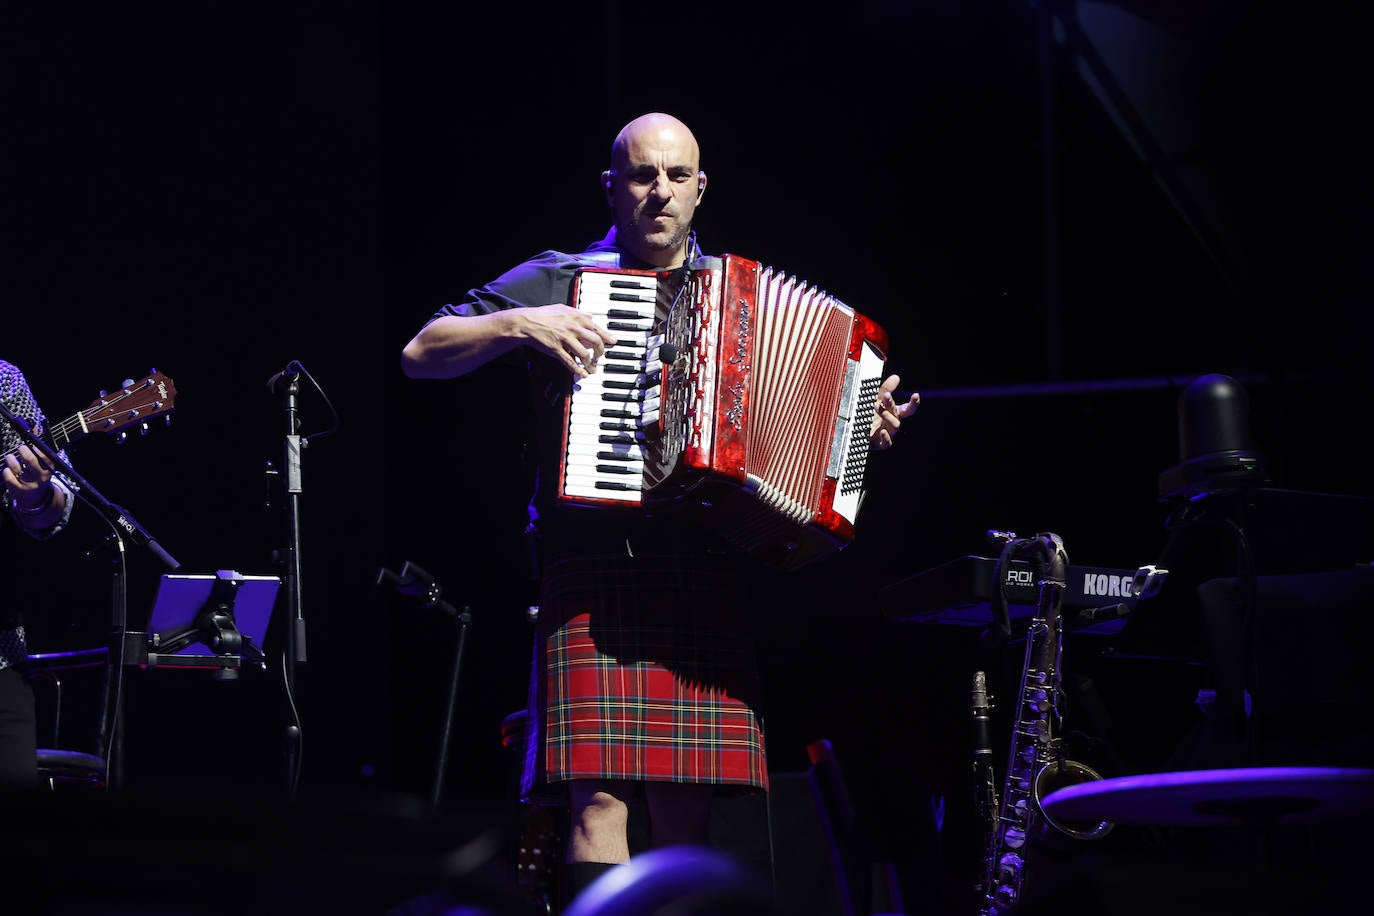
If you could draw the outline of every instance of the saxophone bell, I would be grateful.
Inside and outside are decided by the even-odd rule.
[[[1096,770],[1080,762],[1066,759],[1052,761],[1041,767],[1035,777],[1032,788],[1032,799],[1041,816],[1049,826],[1072,838],[1082,840],[1095,840],[1106,836],[1114,828],[1114,823],[1106,819],[1095,822],[1072,820],[1050,816],[1042,807],[1042,800],[1057,790],[1098,780],[1103,778]]]

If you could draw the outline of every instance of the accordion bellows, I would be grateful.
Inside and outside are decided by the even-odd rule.
[[[667,273],[585,267],[575,276],[571,303],[618,336],[593,376],[578,383],[566,399],[558,500],[593,507],[673,507],[741,549],[782,568],[802,565],[847,546],[853,540],[855,519],[863,496],[870,428],[886,357],[888,335],[875,323],[820,289],[746,258],[729,254],[692,263],[682,293],[667,315],[656,314],[658,285]]]

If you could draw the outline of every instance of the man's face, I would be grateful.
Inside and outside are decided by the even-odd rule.
[[[699,156],[696,141],[681,124],[644,125],[626,133],[624,146],[615,150],[609,193],[619,244],[641,260],[659,267],[676,267],[685,257],[686,241],[701,191],[698,168]]]

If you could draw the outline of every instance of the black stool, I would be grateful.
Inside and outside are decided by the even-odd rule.
[[[103,717],[104,693],[108,688],[107,647],[27,655],[25,674],[32,684],[46,685],[51,709],[50,723],[40,739],[45,746],[38,747],[36,760],[40,782],[50,790],[75,789],[103,791],[107,789],[108,763],[103,754],[90,752],[97,749],[104,728],[99,728],[96,735],[90,739],[89,750],[63,746],[63,674],[84,669],[100,669],[98,702],[94,706]]]

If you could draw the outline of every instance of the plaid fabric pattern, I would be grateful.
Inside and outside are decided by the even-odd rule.
[[[768,788],[752,627],[738,574],[727,563],[714,567],[711,560],[607,556],[565,562],[546,571],[540,609],[540,635],[534,660],[535,733],[529,736],[525,789],[530,792],[543,780],[604,779],[679,781]]]

